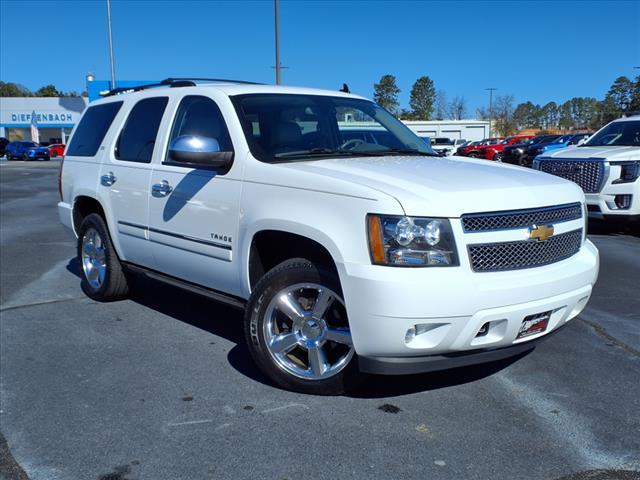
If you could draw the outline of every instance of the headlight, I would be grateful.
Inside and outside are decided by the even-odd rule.
[[[640,161],[628,161],[626,162],[611,162],[611,165],[619,165],[621,168],[621,172],[620,177],[612,182],[613,184],[630,183],[634,182],[640,175]]]
[[[369,214],[367,218],[368,237],[371,260],[373,264],[395,266],[419,267],[432,266],[455,266],[459,264],[453,233],[448,219],[377,215]]]

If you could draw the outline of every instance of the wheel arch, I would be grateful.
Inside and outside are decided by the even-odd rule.
[[[278,264],[288,259],[300,257],[322,265],[339,275],[338,264],[342,263],[342,258],[336,245],[327,235],[306,225],[290,224],[263,224],[247,234],[244,243],[242,265],[242,284],[247,298],[258,280],[269,270]]]

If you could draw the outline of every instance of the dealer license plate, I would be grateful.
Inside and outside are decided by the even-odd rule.
[[[552,312],[550,311],[545,312],[527,316],[522,323],[518,334],[517,339],[519,339],[533,335],[543,332],[547,329],[548,323]]]

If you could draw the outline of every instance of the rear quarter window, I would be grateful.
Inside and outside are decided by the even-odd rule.
[[[85,113],[76,129],[70,144],[67,149],[66,156],[72,156],[91,157],[95,156],[108,130],[121,107],[123,102],[111,102],[105,104],[89,107]]]

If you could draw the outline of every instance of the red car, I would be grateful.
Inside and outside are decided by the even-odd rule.
[[[501,161],[504,148],[508,146],[522,143],[526,143],[529,139],[533,138],[533,135],[517,135],[506,138],[498,144],[484,146],[479,149],[478,156],[488,160]]]
[[[480,149],[485,146],[497,144],[503,140],[503,138],[489,138],[481,141],[472,142],[472,143],[466,146],[462,147],[457,150],[456,155],[461,156],[466,156],[475,158],[480,156],[479,153]]]
[[[55,158],[59,156],[63,156],[65,151],[66,145],[64,144],[52,144],[48,146],[48,147],[50,155],[51,158]]]

